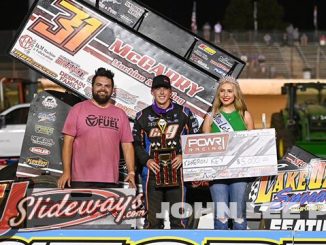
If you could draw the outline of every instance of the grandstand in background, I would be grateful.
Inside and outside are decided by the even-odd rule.
[[[326,33],[322,32],[317,33],[313,32],[305,32],[306,39],[300,38],[296,40],[284,38],[285,33],[277,32],[272,33],[236,32],[238,33],[223,32],[221,42],[216,44],[217,45],[245,61],[247,64],[240,77],[244,79],[252,78],[271,79],[326,79]],[[264,39],[267,33],[270,38],[269,43]],[[214,33],[211,33],[211,42],[214,43]]]
[[[278,32],[269,33],[270,37],[269,43],[264,39],[265,33],[261,32],[257,33],[251,32],[223,32],[221,42],[216,45],[224,49],[248,63],[241,74],[240,78],[246,79],[250,78],[271,79],[326,79],[326,39],[322,39],[326,36],[326,32],[306,32],[307,42],[302,43],[301,40],[284,40],[284,33]],[[0,77],[18,77],[32,80],[35,79],[35,72],[33,72],[25,65],[8,56],[8,50],[16,32],[12,31],[1,31],[0,48]],[[212,32],[210,36],[210,42],[214,43],[214,33]],[[198,33],[200,36],[202,33]]]

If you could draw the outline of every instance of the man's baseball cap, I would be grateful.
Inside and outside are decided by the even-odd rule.
[[[154,89],[162,87],[171,89],[171,85],[170,78],[164,75],[157,75],[159,76],[154,77],[152,83],[152,87],[150,88]]]

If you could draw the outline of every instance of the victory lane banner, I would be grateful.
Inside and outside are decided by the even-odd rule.
[[[129,229],[136,227],[136,220],[143,217],[146,212],[143,207],[142,194],[136,195],[135,189],[114,188],[90,189],[85,189],[81,188],[77,189],[68,188],[64,189],[50,188],[34,188],[30,181],[21,181],[17,182],[7,181],[2,181],[0,184],[0,214],[0,237],[4,236],[10,232],[18,230],[22,232],[51,230],[52,229],[65,229],[63,228],[76,229],[90,228],[97,229]]]
[[[247,230],[243,231],[201,230],[140,230],[109,230],[94,230],[80,229],[78,230],[59,230],[34,232],[19,232],[13,237],[0,237],[0,244],[5,245],[94,245],[169,245],[258,245],[320,245],[326,242],[324,232],[318,232],[270,231],[265,231]]]
[[[279,161],[278,167],[279,171],[277,176],[266,176],[260,177],[247,186],[246,195],[254,213],[259,215],[261,219],[261,228],[269,230],[284,230],[307,231],[326,231],[326,190],[326,160],[315,158],[309,153],[298,147],[294,146],[284,155],[283,159]],[[249,214],[247,209],[247,217],[253,217],[254,214]]]
[[[185,244],[189,245],[208,244],[239,244],[282,245],[299,244],[304,245],[325,244],[325,235],[323,231],[317,232],[304,232],[288,230],[282,232],[276,231],[257,231],[253,230],[237,231],[197,230],[196,232],[189,230],[132,230],[136,224],[135,219],[141,218],[145,214],[141,194],[135,195],[135,191],[130,189],[58,189],[30,189],[28,181],[15,182],[11,181],[0,181],[0,244],[39,244],[114,244]],[[99,218],[103,223],[98,224]]]
[[[34,3],[27,20],[21,27],[10,50],[10,55],[41,73],[51,80],[85,98],[91,98],[91,80],[96,68],[105,67],[113,71],[116,88],[114,96],[116,106],[125,110],[130,118],[134,118],[137,112],[153,102],[150,90],[153,76],[163,74],[170,77],[173,90],[172,99],[179,104],[187,106],[199,117],[203,117],[210,106],[218,83],[215,78],[181,57],[152,43],[149,38],[143,37],[121,23],[115,22],[108,17],[104,18],[100,13],[80,2],[73,0],[39,0]]]
[[[183,167],[184,181],[195,181],[221,179],[277,175],[277,159],[275,133],[275,129],[265,129],[231,132],[215,133],[195,135],[186,135],[182,136]]]

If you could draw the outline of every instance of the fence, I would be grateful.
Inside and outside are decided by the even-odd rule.
[[[223,31],[219,39],[216,38],[213,31],[208,35],[209,41],[233,54],[246,62],[246,67],[239,78],[284,78],[286,79],[307,78],[326,79],[326,32],[303,32],[299,34],[299,39],[286,36],[284,32],[256,32],[252,31],[242,32],[231,32]],[[8,56],[8,49],[15,35],[15,31],[1,31],[0,48],[0,77],[22,77],[27,79],[34,80],[37,75],[26,66]],[[204,35],[200,31],[197,35]]]

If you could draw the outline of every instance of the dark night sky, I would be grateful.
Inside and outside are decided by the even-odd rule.
[[[289,23],[293,23],[293,25],[301,30],[313,30],[313,6],[315,2],[318,6],[318,21],[319,29],[326,30],[326,0],[274,0],[279,2],[284,8],[285,15],[283,20]],[[173,20],[186,28],[190,28],[190,21],[193,3],[193,0],[138,0],[160,13]],[[28,10],[28,0],[0,0],[0,8],[2,13],[0,16],[0,30],[10,30],[17,29],[21,23]],[[212,25],[219,21],[223,22],[223,18],[225,9],[231,0],[197,0],[197,20],[198,28],[201,28],[205,22],[210,22]],[[248,0],[248,4],[252,4],[252,0]]]
[[[326,0],[276,0],[284,9],[284,16],[283,21],[290,23],[302,30],[314,30],[313,21],[313,7],[316,3],[318,7],[318,25],[320,30],[326,30]],[[138,0],[180,24],[186,28],[190,28],[190,22],[193,3],[193,0]],[[197,0],[197,24],[200,29],[207,21],[212,25],[219,21],[223,22],[224,12],[227,6],[233,0]],[[252,4],[253,0],[248,0],[248,4]]]

